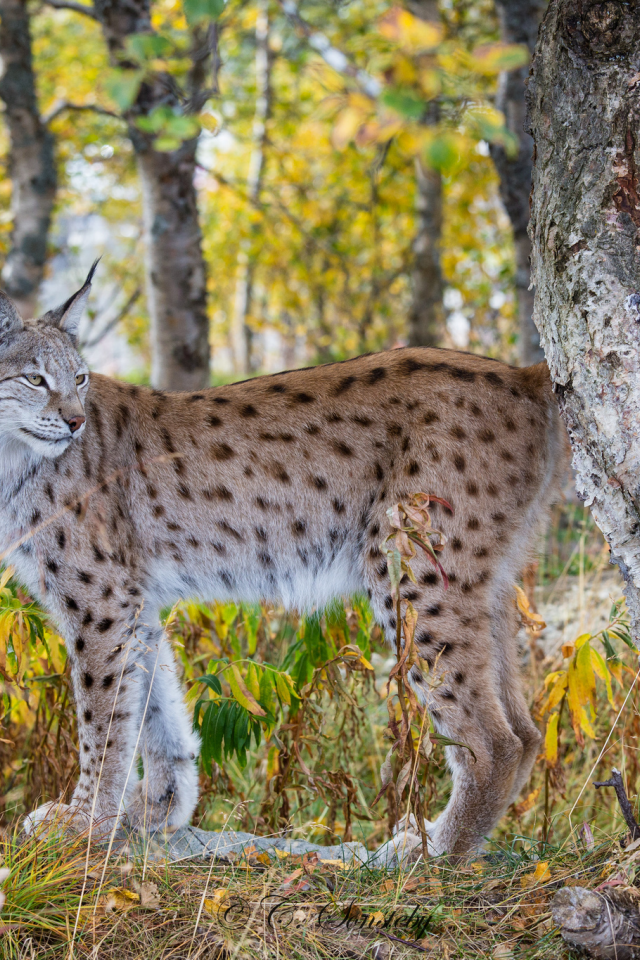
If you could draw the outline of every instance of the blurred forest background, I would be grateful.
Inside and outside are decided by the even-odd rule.
[[[0,246],[3,285],[28,313],[49,308],[78,286],[95,256],[103,257],[82,341],[93,369],[171,389],[203,387],[207,382],[338,359],[404,343],[459,347],[517,362],[534,362],[542,357],[531,320],[527,228],[532,142],[524,133],[524,83],[542,9],[541,0],[444,0],[411,0],[406,10],[375,0],[305,2],[299,9],[293,0],[165,0],[85,4],[55,0],[42,4],[0,0],[0,50],[4,72],[0,85],[4,113],[1,127]]]
[[[29,316],[63,301],[81,284],[94,258],[102,257],[81,339],[92,369],[168,389],[188,389],[408,343],[460,348],[523,364],[543,358],[530,312],[528,219],[532,145],[524,130],[524,84],[544,3],[534,0],[407,0],[404,8],[377,0],[192,0],[49,0],[45,3],[0,0],[1,103],[0,256],[3,286]],[[166,613],[168,631],[177,645],[204,742],[198,820],[209,827],[230,821],[258,832],[294,830],[319,840],[366,838],[376,843],[388,836],[404,792],[388,784],[386,801],[373,808],[388,747],[387,720],[400,722],[398,686],[387,678],[394,666],[365,601],[356,598],[347,606],[300,619],[266,606],[184,604]],[[584,789],[593,766],[623,766],[633,789],[640,781],[636,746],[640,718],[631,704],[612,738],[633,678],[628,630],[617,572],[607,571],[608,550],[585,509],[572,502],[557,507],[540,566],[530,569],[521,605],[527,688],[546,739],[531,785],[501,826],[501,836],[544,843],[567,836],[577,816],[607,832],[617,823],[613,800]],[[0,773],[0,816],[7,825],[42,800],[64,794],[75,778],[76,732],[63,642],[6,571],[0,583]],[[446,803],[448,781],[440,742],[423,739],[419,793],[431,817]],[[532,611],[537,603],[549,625],[545,634]]]

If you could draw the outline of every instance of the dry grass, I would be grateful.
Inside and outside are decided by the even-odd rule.
[[[554,892],[565,884],[596,886],[619,872],[622,849],[616,841],[608,839],[588,850],[582,840],[543,850],[503,847],[469,861],[453,863],[441,858],[393,872],[315,864],[312,857],[269,860],[266,855],[239,857],[235,862],[160,864],[118,853],[106,863],[101,849],[87,853],[87,843],[47,837],[21,844],[16,836],[5,840],[4,859],[12,874],[5,886],[4,930],[0,946],[2,960],[89,958],[105,960],[279,956],[300,960],[322,957],[401,956],[421,954],[436,957],[556,958],[573,956],[551,924],[549,902]],[[423,928],[411,933],[390,921],[419,916]]]

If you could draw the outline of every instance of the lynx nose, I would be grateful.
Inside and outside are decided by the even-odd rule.
[[[79,416],[74,416],[67,420],[68,425],[72,433],[75,433],[84,423],[86,419],[84,416],[78,415]]]

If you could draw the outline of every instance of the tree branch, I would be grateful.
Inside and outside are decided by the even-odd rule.
[[[613,767],[611,779],[601,782],[593,782],[596,789],[603,787],[614,787],[620,807],[627,825],[631,834],[632,840],[640,839],[640,826],[635,819],[631,805],[626,792],[620,771]]]
[[[94,104],[78,104],[68,101],[57,101],[42,119],[45,124],[49,124],[61,114],[66,111],[90,111],[102,115],[120,119],[122,118],[116,113],[107,109]]]
[[[82,14],[94,20],[99,22],[100,18],[92,6],[85,5],[80,3],[74,2],[74,0],[44,0],[48,5],[56,9],[68,9]]]

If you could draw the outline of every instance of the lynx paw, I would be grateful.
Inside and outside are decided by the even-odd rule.
[[[27,815],[23,821],[22,828],[27,836],[44,833],[57,833],[61,835],[67,831],[82,834],[91,832],[92,839],[101,840],[109,836],[113,828],[115,818],[111,817],[100,820],[94,819],[92,824],[91,814],[78,803],[66,804],[55,801],[49,801]]]
[[[160,783],[153,778],[140,780],[136,785],[126,805],[126,814],[129,825],[135,829],[150,832],[161,829],[174,830],[188,823],[197,803],[197,774],[194,764],[190,761],[188,769],[181,771],[174,771],[174,776],[171,780]]]

